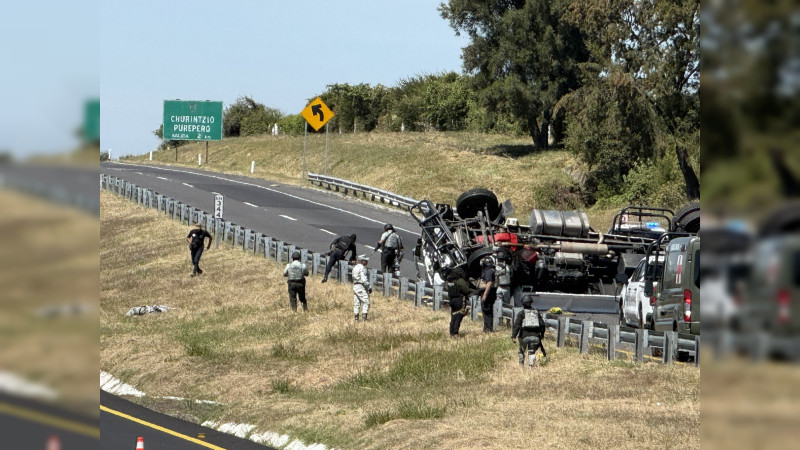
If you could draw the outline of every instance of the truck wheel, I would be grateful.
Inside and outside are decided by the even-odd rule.
[[[469,256],[467,262],[467,273],[469,277],[474,278],[480,278],[482,270],[481,263],[484,257],[489,256],[493,253],[491,247],[483,247],[479,249],[472,252]]]
[[[700,202],[691,202],[682,206],[675,214],[672,225],[673,231],[691,233],[698,233],[700,229]]]
[[[456,201],[456,207],[458,215],[463,219],[468,219],[473,218],[486,207],[489,215],[489,220],[494,221],[501,213],[502,209],[494,193],[486,189],[480,188],[475,188],[461,194]]]

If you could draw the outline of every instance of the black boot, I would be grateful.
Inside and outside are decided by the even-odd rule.
[[[355,313],[357,314],[354,314],[354,319],[356,322],[359,321],[359,314]]]
[[[325,276],[321,281],[321,283],[326,283],[327,281],[327,276]]]
[[[363,313],[362,321],[363,319],[363,321],[367,321],[368,314],[367,313]]]

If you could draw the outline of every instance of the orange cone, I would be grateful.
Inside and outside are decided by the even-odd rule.
[[[143,437],[138,437],[137,440],[136,450],[144,450],[144,444]]]
[[[46,450],[61,450],[61,445],[59,437],[55,435],[51,435],[48,439],[46,446]]]

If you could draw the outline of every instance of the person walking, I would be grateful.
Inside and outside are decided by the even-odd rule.
[[[466,312],[466,300],[471,291],[464,270],[459,267],[454,269],[447,275],[446,284],[446,291],[448,295],[449,303],[451,311],[451,315],[449,329],[449,333],[451,337],[459,336],[459,332],[462,320]]]
[[[206,231],[201,223],[196,223],[194,228],[189,233],[186,238],[190,251],[193,268],[192,277],[203,273],[199,266],[199,262],[203,252],[204,243],[206,236],[209,240],[206,249],[210,249],[213,238],[211,234]]]
[[[352,234],[349,236],[340,236],[331,242],[325,272],[321,282],[323,283],[327,282],[328,276],[335,264],[339,261],[343,260],[347,251],[351,252],[351,256],[350,260],[355,260],[356,256],[356,234]]]
[[[370,259],[364,254],[358,256],[358,264],[355,265],[352,271],[353,288],[354,296],[354,320],[359,321],[359,310],[362,315],[362,320],[367,320],[370,303],[369,295],[372,290],[370,286],[366,267]]]
[[[288,289],[290,305],[293,312],[297,312],[297,297],[299,299],[304,311],[308,311],[305,291],[306,281],[306,277],[309,273],[306,265],[300,261],[301,257],[300,252],[294,251],[292,254],[292,262],[286,265],[283,276],[288,278]]]
[[[528,294],[524,296],[522,300],[523,310],[516,315],[512,328],[512,333],[511,338],[514,343],[519,336],[519,344],[518,359],[520,365],[524,365],[525,360],[525,356],[531,353],[533,356],[531,363],[535,362],[536,356],[536,352],[540,347],[545,358],[546,352],[541,344],[546,327],[543,317],[537,310],[532,307],[533,301],[533,296]]]
[[[399,261],[398,256],[403,250],[403,246],[401,238],[395,231],[392,224],[385,224],[384,231],[376,245],[375,250],[381,249],[381,271],[384,273],[390,271],[399,275]]]

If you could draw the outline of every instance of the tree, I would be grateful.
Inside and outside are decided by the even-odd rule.
[[[163,141],[163,124],[161,124],[158,129],[154,130],[153,134],[160,139],[162,139],[162,143],[159,145],[159,149],[162,150],[167,148],[171,146],[177,148],[184,142],[179,140],[169,140]]]
[[[457,33],[466,32],[472,41],[463,50],[462,56],[466,73],[474,74],[474,86],[478,93],[480,103],[488,110],[490,116],[511,113],[531,136],[535,148],[546,148],[548,144],[548,130],[551,123],[560,131],[561,117],[554,115],[554,107],[561,97],[580,86],[577,65],[587,60],[589,54],[578,28],[563,18],[571,0],[451,0],[438,8],[441,15]]]
[[[238,97],[236,102],[230,105],[225,109],[223,119],[223,131],[225,137],[241,136],[263,134],[269,133],[272,124],[277,123],[283,116],[279,110],[267,107],[248,96]]]

